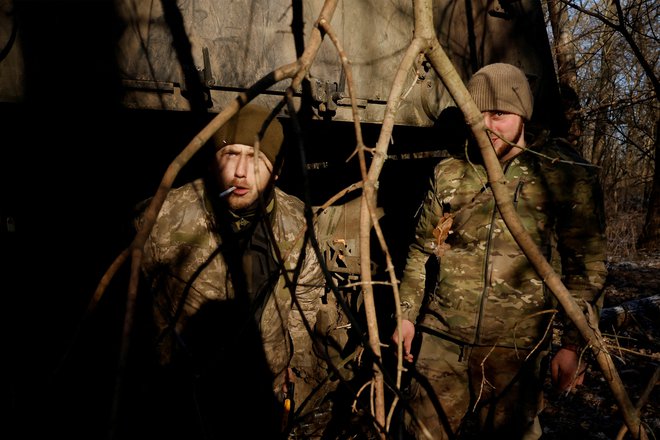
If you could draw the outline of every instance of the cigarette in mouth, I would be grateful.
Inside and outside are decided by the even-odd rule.
[[[233,186],[221,192],[219,195],[220,198],[223,198],[227,196],[237,189],[235,186]]]

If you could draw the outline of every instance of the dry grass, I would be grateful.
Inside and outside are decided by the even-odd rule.
[[[608,248],[607,253],[609,259],[618,261],[625,260],[635,260],[638,256],[638,250],[636,245],[637,239],[641,233],[645,218],[645,214],[641,212],[620,212],[612,216],[607,219],[607,232],[606,230]]]

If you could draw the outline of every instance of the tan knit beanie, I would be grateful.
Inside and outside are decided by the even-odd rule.
[[[250,146],[254,146],[259,132],[262,128],[264,122],[270,114],[270,110],[264,107],[254,104],[249,104],[244,107],[235,115],[219,130],[212,137],[213,143],[218,150],[227,145],[234,144],[241,144]],[[284,138],[282,125],[276,117],[269,125],[260,142],[260,149],[273,165],[275,165],[277,156],[280,150]]]
[[[512,65],[504,63],[495,63],[486,66],[477,71],[468,82],[467,88],[480,111],[502,111],[519,115],[526,120],[530,120],[533,110],[533,97],[529,83],[523,71]]]

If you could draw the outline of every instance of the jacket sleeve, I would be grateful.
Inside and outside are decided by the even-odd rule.
[[[433,231],[442,215],[442,207],[437,196],[437,176],[430,180],[430,187],[422,204],[415,231],[415,237],[409,248],[400,288],[401,310],[402,318],[415,323],[424,300],[426,281],[426,264],[436,244]],[[438,167],[433,175],[438,176]]]
[[[559,182],[549,182],[551,188],[555,188],[554,195],[558,213],[556,229],[558,250],[561,261],[562,281],[578,304],[584,309],[587,302],[592,306],[598,319],[603,303],[603,289],[607,274],[606,263],[606,249],[605,218],[602,191],[594,168],[573,163],[569,165],[563,164],[564,172],[557,174],[563,180]],[[579,332],[570,319],[562,313],[561,318],[563,322],[562,345],[583,345],[583,341]],[[577,161],[575,157],[568,157],[572,160]]]
[[[322,295],[324,294],[324,283],[322,270],[313,248],[308,243],[305,253],[305,257],[295,289],[295,295],[300,309],[293,303],[289,318],[288,327],[293,343],[294,350],[290,366],[303,374],[310,374],[316,364],[315,358],[312,354],[313,340],[308,331],[302,317],[304,316],[311,329],[315,327],[318,312],[320,308]]]

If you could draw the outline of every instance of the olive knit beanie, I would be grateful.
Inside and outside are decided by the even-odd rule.
[[[516,114],[527,120],[531,118],[533,110],[533,97],[529,83],[523,71],[512,65],[504,63],[495,63],[486,66],[477,71],[468,82],[467,88],[480,111],[501,111]]]
[[[227,145],[234,144],[241,144],[250,146],[254,146],[256,142],[257,136],[265,121],[271,112],[268,108],[253,104],[249,104],[244,107],[235,115],[221,128],[212,136],[212,139],[217,151]],[[259,143],[261,152],[268,158],[271,164],[275,165],[277,156],[283,143],[283,129],[281,123],[275,117],[269,125]]]

